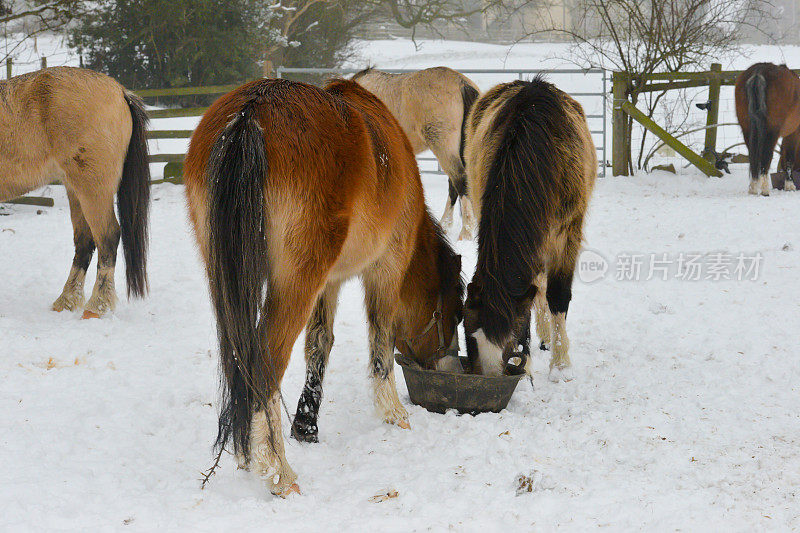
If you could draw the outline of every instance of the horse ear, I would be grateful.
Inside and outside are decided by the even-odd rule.
[[[465,305],[470,308],[478,308],[481,304],[481,291],[480,286],[474,282],[468,283],[467,292],[467,296],[466,300]]]

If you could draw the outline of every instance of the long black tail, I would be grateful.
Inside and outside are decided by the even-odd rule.
[[[520,87],[519,91],[505,102],[492,120],[494,129],[499,138],[482,195],[481,214],[478,233],[479,247],[477,271],[494,273],[483,278],[484,305],[481,320],[486,337],[495,342],[512,329],[517,303],[531,287],[534,275],[541,266],[536,264],[552,220],[562,201],[557,175],[563,164],[565,139],[577,137],[555,87],[537,76],[530,82],[518,81],[505,90]]]
[[[148,292],[148,284],[146,268],[148,241],[148,224],[150,197],[150,176],[148,150],[146,131],[149,120],[142,101],[132,93],[125,93],[125,99],[130,109],[132,121],[132,131],[123,167],[122,177],[117,193],[117,203],[122,243],[126,266],[127,296],[143,297]]]
[[[464,155],[466,128],[466,126],[469,114],[474,104],[477,100],[479,96],[479,91],[467,83],[463,83],[461,87],[461,92],[463,103],[463,115],[461,129],[461,135],[459,153],[461,159],[462,165],[466,166]]]
[[[263,356],[265,348],[259,329],[260,312],[265,300],[268,260],[265,223],[264,181],[269,171],[263,134],[255,116],[255,102],[248,102],[227,126],[214,145],[209,161],[206,177],[209,189],[209,273],[210,290],[216,314],[222,374],[223,402],[219,417],[219,430],[215,446],[223,448],[232,437],[236,452],[248,455],[251,417],[258,403],[269,397],[268,387],[272,384]]]
[[[763,74],[757,72],[746,81],[746,91],[748,103],[748,113],[750,124],[750,130],[748,142],[749,150],[749,164],[751,180],[757,180],[759,176],[768,173],[771,162],[774,145],[778,137],[769,134],[767,122],[766,95],[766,81]]]

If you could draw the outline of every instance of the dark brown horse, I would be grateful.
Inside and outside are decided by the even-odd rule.
[[[583,222],[597,173],[596,151],[580,104],[553,85],[538,77],[531,81],[517,81],[496,86],[477,101],[468,120],[466,156],[469,193],[479,217],[477,267],[468,291],[464,314],[467,350],[473,370],[486,374],[503,373],[503,363],[529,333],[531,306],[537,301],[537,331],[543,344],[551,343],[550,380],[571,379],[571,373],[566,325],[573,275],[581,245]],[[552,328],[546,326],[542,304],[547,300]]]
[[[146,134],[147,116],[141,101],[110,77],[90,70],[67,67],[54,67],[15,77],[0,83],[0,201],[11,199],[55,180],[60,180],[66,187],[74,233],[75,252],[69,276],[59,297],[52,305],[55,311],[84,309],[84,318],[101,316],[114,308],[116,301],[114,276],[118,244],[121,236],[126,264],[128,295],[143,296],[147,289],[146,262],[149,197],[149,167]],[[84,279],[96,247],[98,253],[97,276],[91,298],[84,306]],[[115,194],[119,213],[119,223],[114,213]]]
[[[737,118],[742,130],[749,154],[750,180],[749,193],[768,196],[770,192],[770,183],[768,175],[775,147],[779,138],[786,137],[796,131],[800,125],[800,78],[785,65],[777,65],[770,63],[756,63],[737,77],[735,88],[735,98]]]
[[[434,367],[454,339],[464,287],[460,277],[460,261],[427,211],[415,156],[397,121],[379,99],[352,81],[335,80],[322,89],[304,83],[265,79],[245,85],[214,102],[193,134],[185,166],[189,211],[205,263],[216,315],[225,393],[216,445],[223,446],[232,439],[242,464],[251,459],[273,493],[283,495],[299,490],[284,454],[279,412],[280,386],[297,335],[306,327],[307,382],[297,412],[314,416],[298,417],[293,428],[304,440],[314,440],[325,365],[333,342],[332,328],[340,284],[349,277],[360,276],[364,285],[369,326],[369,368],[377,410],[384,421],[409,428],[408,417],[395,388],[392,351],[395,347],[427,367]]]

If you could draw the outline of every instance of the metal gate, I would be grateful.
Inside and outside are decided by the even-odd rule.
[[[606,142],[607,122],[607,80],[606,71],[601,69],[555,69],[551,70],[533,69],[457,69],[474,81],[484,91],[499,83],[519,79],[530,79],[539,74],[545,75],[547,79],[569,94],[581,103],[586,113],[587,119],[598,153],[600,177],[605,177],[607,162]],[[278,67],[276,73],[277,78],[296,78],[304,76],[344,75],[356,73],[362,69],[300,68]],[[425,154],[418,158],[422,172],[443,173],[435,157]],[[400,73],[415,72],[420,69],[379,69],[388,73]]]

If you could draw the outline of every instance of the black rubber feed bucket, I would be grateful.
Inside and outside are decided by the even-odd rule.
[[[443,413],[449,409],[455,409],[463,414],[475,414],[485,412],[499,412],[507,406],[519,381],[524,374],[524,369],[510,366],[515,375],[485,376],[470,374],[463,374],[423,369],[414,361],[402,355],[396,355],[396,360],[402,369],[412,403],[419,405],[432,412]],[[466,368],[467,357],[459,357]]]

